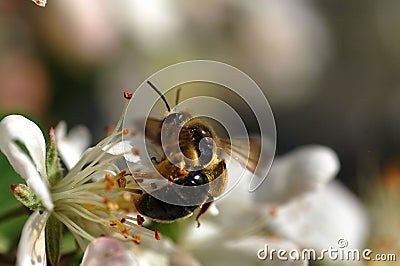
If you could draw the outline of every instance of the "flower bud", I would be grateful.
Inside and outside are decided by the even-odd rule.
[[[26,184],[12,184],[11,187],[12,190],[16,199],[31,210],[35,210],[40,207],[42,206],[41,203],[39,199]]]

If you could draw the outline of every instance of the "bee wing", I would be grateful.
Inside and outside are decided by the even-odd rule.
[[[256,170],[260,156],[261,150],[261,142],[259,139],[250,137],[249,139],[219,139],[219,146],[230,156],[241,165],[249,170],[254,173]]]
[[[275,144],[267,139],[263,139],[251,137],[248,139],[234,139],[230,140],[220,139],[218,143],[222,149],[235,160],[244,167],[254,173],[250,181],[249,186],[249,191],[252,192],[256,190],[263,182],[267,176],[267,174],[272,164],[274,152],[275,152]]]

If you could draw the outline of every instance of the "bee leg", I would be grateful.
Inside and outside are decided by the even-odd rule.
[[[156,157],[152,156],[154,157],[151,157],[152,164],[153,163],[157,165],[162,161],[157,161]]]
[[[208,210],[211,205],[212,205],[213,201],[211,201],[213,200],[209,201],[201,205],[200,209],[196,217],[197,227],[200,227],[200,223],[199,219],[201,215],[202,215]]]

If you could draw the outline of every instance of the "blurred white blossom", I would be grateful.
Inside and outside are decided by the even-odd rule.
[[[294,249],[300,251],[304,248],[314,248],[317,252],[321,249],[336,245],[339,238],[345,238],[351,247],[362,248],[365,243],[368,229],[367,219],[364,208],[351,192],[339,183],[333,180],[339,169],[339,161],[335,152],[327,147],[314,145],[299,148],[283,156],[276,158],[269,175],[261,187],[253,193],[247,192],[250,173],[242,178],[240,182],[232,191],[222,198],[216,201],[219,214],[206,213],[201,221],[201,225],[198,229],[191,223],[184,227],[184,231],[178,233],[178,238],[174,243],[168,242],[169,248],[160,253],[158,260],[165,260],[181,265],[219,265],[229,263],[229,265],[308,265],[307,261],[301,261],[258,260],[257,251],[267,245],[271,248],[277,249],[282,248],[288,251]],[[231,163],[228,167],[228,176],[242,171],[241,167]],[[144,265],[153,265],[142,258]],[[140,252],[135,251],[136,256],[140,259]],[[161,241],[169,241],[166,236]],[[272,193],[271,197],[265,193]]]
[[[138,266],[138,263],[132,252],[125,248],[123,244],[117,240],[110,238],[105,237],[101,237],[92,241],[87,247],[85,251],[81,266],[106,266],[110,265],[117,266]]]
[[[131,39],[143,52],[151,54],[157,54],[162,51],[164,53],[166,52],[165,48],[173,48],[174,44],[178,43],[178,34],[184,25],[184,21],[182,19],[182,14],[178,13],[177,3],[173,1],[163,0],[149,0],[145,1],[137,0],[125,0],[120,2],[119,8],[120,12],[121,25]]]
[[[55,128],[55,137],[57,141],[57,147],[61,157],[66,165],[68,169],[71,169],[79,160],[84,152],[89,146],[91,143],[91,136],[89,130],[84,125],[73,127],[67,135],[67,126],[65,121],[61,121]]]
[[[83,63],[94,63],[103,62],[112,56],[115,55],[121,44],[121,34],[116,7],[113,3],[106,1],[97,2],[74,0],[66,1],[53,1],[41,18],[41,25],[45,39],[53,51],[57,52],[60,57],[67,61]]]
[[[266,90],[271,102],[279,108],[285,108],[302,104],[312,96],[316,87],[312,86],[324,70],[330,56],[330,34],[324,22],[310,1],[286,0],[255,0],[257,1],[242,1],[243,9],[248,13],[240,23],[240,40],[243,50],[252,66],[253,71],[263,78],[268,86]]]

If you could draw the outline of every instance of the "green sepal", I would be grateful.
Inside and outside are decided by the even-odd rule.
[[[63,226],[61,222],[52,216],[50,216],[47,222],[45,230],[46,244],[46,253],[49,265],[58,265],[60,257],[61,244],[62,240],[62,236]]]
[[[14,185],[11,185],[11,188],[14,194],[15,198],[28,208],[33,211],[42,206],[40,199],[36,196],[28,186],[24,184],[18,184]]]
[[[193,228],[194,219],[191,217],[192,218],[179,220],[172,223],[161,223],[152,221],[147,227],[152,230],[156,230],[160,231],[162,236],[165,236],[176,242],[178,242],[184,235],[188,228]]]
[[[54,130],[52,127],[50,130],[50,140],[47,148],[46,163],[46,168],[49,182],[51,186],[55,184],[62,179],[63,175],[63,173],[60,161],[58,156],[56,143],[54,135]]]

